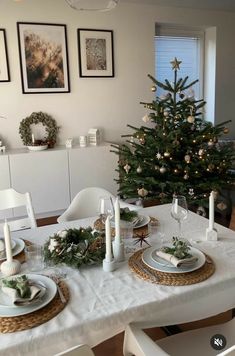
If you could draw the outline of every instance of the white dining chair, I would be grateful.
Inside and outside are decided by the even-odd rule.
[[[163,338],[154,342],[143,330],[140,324],[130,324],[126,327],[124,340],[123,351],[124,356],[128,356],[132,355],[139,356],[197,356],[199,355],[204,356],[215,356],[213,355],[222,356],[224,355],[235,356],[235,349],[234,345],[235,341],[235,317],[233,319],[225,323],[211,326],[188,331],[187,331]],[[210,343],[211,339],[216,336],[217,340],[216,342],[220,343],[220,337],[216,335],[223,335],[226,339],[226,343],[225,350],[218,351],[213,348]]]
[[[93,352],[89,346],[85,344],[81,344],[83,345],[78,345],[62,352],[54,355],[55,356],[90,356],[95,356]]]
[[[57,220],[59,223],[64,222],[85,218],[94,216],[98,215],[98,211],[99,199],[102,197],[111,197],[114,203],[116,197],[108,191],[102,188],[98,187],[89,187],[82,190],[75,196],[70,205],[67,209]],[[131,210],[136,210],[140,209],[140,207],[130,204],[120,200],[120,207],[122,208],[127,207]]]
[[[8,223],[11,231],[15,231],[30,228],[34,228],[37,226],[33,209],[30,193],[28,192],[24,193],[20,193],[11,188],[3,190],[0,190],[0,209],[1,213],[9,209],[12,209],[24,206],[26,209],[27,217],[13,219],[9,219]],[[0,226],[1,228],[5,222],[0,222]]]

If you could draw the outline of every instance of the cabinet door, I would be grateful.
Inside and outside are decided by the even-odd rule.
[[[109,145],[104,145],[100,146],[91,146],[83,148],[74,148],[69,151],[70,182],[71,192],[71,201],[77,193],[82,189],[89,187],[100,187],[106,189],[115,195],[116,195],[117,191],[117,184],[114,180],[117,176],[115,170],[117,167],[117,156],[113,153],[110,152],[111,146]]]
[[[56,212],[67,208],[70,202],[69,191],[68,159],[67,150],[44,150],[46,151],[35,152],[31,152],[20,154],[14,154],[10,156],[10,165],[12,185],[13,188],[21,192],[29,191],[31,194],[34,210],[36,214],[46,213],[45,216],[50,212]],[[21,215],[20,211],[16,211],[16,215]]]
[[[0,190],[11,188],[10,178],[9,165],[8,155],[1,155],[0,153]],[[13,212],[12,209],[8,209],[7,211],[5,210],[4,212],[0,212],[0,220],[2,219],[9,218],[13,216]]]

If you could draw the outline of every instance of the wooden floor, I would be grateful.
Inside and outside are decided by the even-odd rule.
[[[110,339],[109,339],[93,348],[95,356],[122,356],[123,354],[122,350],[123,346],[124,333],[122,333],[117,335]],[[228,312],[220,314],[216,316],[202,320],[190,323],[183,324],[179,325],[180,329],[184,331],[206,326],[218,324],[228,321],[232,318],[232,311],[228,311]],[[154,341],[167,336],[161,328],[154,328],[146,330],[146,332]],[[56,217],[45,218],[37,220],[37,225],[40,226],[53,224],[57,223],[57,215]],[[234,208],[229,226],[229,223],[223,224],[235,230],[235,210]]]

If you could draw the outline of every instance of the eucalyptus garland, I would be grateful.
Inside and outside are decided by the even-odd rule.
[[[41,123],[45,128],[47,135],[44,140],[45,143],[51,143],[55,144],[59,128],[56,123],[55,119],[54,119],[49,115],[45,113],[41,112],[33,112],[32,114],[21,121],[19,128],[19,133],[24,145],[28,146],[32,144],[32,134],[30,125],[34,124],[38,124]]]
[[[94,232],[91,227],[86,228],[82,228],[76,229],[76,228],[59,231],[55,234],[51,236],[44,246],[44,260],[53,262],[55,264],[59,264],[63,263],[69,266],[73,267],[78,268],[83,265],[88,265],[101,263],[105,256],[105,245],[102,238],[98,232]]]

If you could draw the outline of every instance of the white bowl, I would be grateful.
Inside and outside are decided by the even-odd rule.
[[[39,151],[46,150],[48,147],[48,145],[37,145],[33,146],[27,146],[29,150],[34,151]]]

